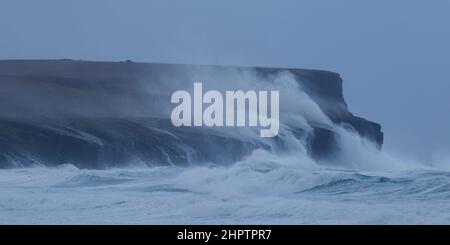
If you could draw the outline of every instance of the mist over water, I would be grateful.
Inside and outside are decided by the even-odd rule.
[[[281,72],[273,76],[263,77],[249,69],[237,72],[212,69],[208,72],[190,72],[188,81],[202,81],[205,85],[205,90],[212,89],[220,91],[231,90],[241,90],[245,91],[252,90],[275,90],[280,91],[280,139],[285,142],[281,145],[290,146],[282,151],[270,151],[259,150],[246,159],[261,163],[263,159],[268,159],[272,156],[272,162],[289,162],[294,166],[300,167],[304,165],[315,166],[327,166],[357,171],[373,171],[390,172],[423,169],[428,169],[433,167],[432,163],[420,162],[410,157],[395,156],[377,148],[375,143],[358,135],[354,129],[349,124],[341,125],[335,124],[325,115],[317,104],[302,88],[302,81],[298,81],[290,72]],[[314,160],[308,155],[306,139],[298,139],[293,134],[293,128],[300,127],[312,134],[311,122],[330,126],[338,135],[338,142],[339,152],[329,160],[319,161]],[[240,129],[237,137],[250,137],[257,141],[265,141],[259,137],[253,127],[245,127]],[[177,83],[167,90],[174,90],[181,88],[192,91],[192,83]],[[233,128],[213,128],[209,130],[220,131],[225,134],[233,132]],[[435,156],[442,162],[445,158],[442,154]],[[286,163],[280,163],[282,167]],[[257,157],[263,154],[261,158]]]

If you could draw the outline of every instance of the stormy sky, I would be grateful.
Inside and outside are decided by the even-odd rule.
[[[450,151],[450,1],[446,0],[371,0],[324,0],[244,1],[240,0],[214,1],[129,0],[125,1],[89,0],[1,0],[0,5],[0,59],[54,59],[67,58],[89,60],[106,60],[117,61],[130,59],[135,61],[152,62],[243,65],[325,69],[339,72],[343,78],[345,96],[353,112],[382,124],[386,137],[385,149],[393,152],[404,153],[427,161],[435,154]]]

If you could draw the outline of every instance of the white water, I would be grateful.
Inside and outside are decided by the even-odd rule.
[[[275,224],[414,224],[418,223],[443,224],[450,224],[450,172],[433,170],[385,171],[354,171],[320,166],[307,159],[275,156],[259,150],[246,160],[227,168],[209,167],[195,167],[189,168],[167,167],[118,169],[104,170],[81,170],[69,165],[53,168],[39,168],[0,170],[0,224],[6,224]]]

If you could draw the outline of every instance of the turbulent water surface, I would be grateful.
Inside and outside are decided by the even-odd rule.
[[[427,223],[435,224],[450,223],[450,172],[422,170],[395,172],[362,172],[334,169],[305,164],[299,164],[291,159],[282,159],[282,161],[261,160],[257,157],[238,163],[231,167],[194,167],[190,168],[170,167],[140,168],[100,170],[81,170],[69,165],[52,168],[33,168],[6,170],[0,170],[0,223],[5,224],[204,224],[404,224]]]

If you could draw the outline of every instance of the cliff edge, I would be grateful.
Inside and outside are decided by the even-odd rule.
[[[347,125],[363,137],[372,141],[381,148],[383,141],[381,125],[353,115],[349,110],[343,96],[342,80],[337,73],[325,71],[301,69],[269,68],[168,64],[123,62],[96,62],[65,60],[0,60],[0,168],[19,167],[37,164],[50,166],[70,163],[82,168],[100,168],[120,166],[125,162],[137,161],[159,165],[185,165],[194,162],[206,162],[218,164],[226,164],[236,162],[258,148],[268,148],[273,146],[243,138],[229,137],[209,132],[192,129],[179,129],[171,127],[163,115],[146,114],[150,108],[165,107],[160,98],[169,98],[167,92],[168,81],[176,82],[190,77],[194,73],[220,73],[224,71],[242,71],[251,70],[259,76],[269,76],[278,72],[287,71],[294,75],[304,90],[334,123]],[[310,122],[315,134],[309,139],[309,153],[316,158],[327,157],[336,150],[336,134],[332,129],[314,122]]]

